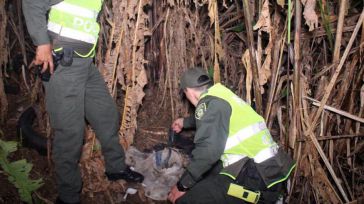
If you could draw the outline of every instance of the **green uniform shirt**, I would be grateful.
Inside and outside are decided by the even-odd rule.
[[[199,101],[196,108],[195,115],[184,119],[184,128],[191,128],[196,127],[196,131],[194,139],[195,147],[192,153],[192,158],[185,172],[180,179],[182,185],[189,188],[202,178],[202,175],[212,168],[215,163],[220,160],[220,158],[224,151],[225,145],[228,135],[230,115],[231,115],[231,107],[227,102],[219,98],[212,96],[206,96]]]
[[[200,98],[196,108],[194,117],[185,118],[184,123],[184,128],[193,128],[195,123],[196,131],[194,140],[195,148],[192,152],[192,159],[185,172],[180,179],[180,183],[187,188],[191,187],[202,178],[204,174],[210,170],[216,162],[220,160],[221,157],[224,153],[230,129],[230,123],[233,111],[229,102],[219,97],[208,94]],[[281,149],[278,150],[274,156],[261,162],[255,163],[257,170],[257,172],[263,180],[267,186],[269,188],[287,179],[291,172],[294,168],[295,164],[288,154]],[[242,167],[247,160],[242,159],[237,162],[225,167],[223,173],[230,176],[237,177]],[[241,117],[249,117],[249,113],[245,116],[243,112]],[[240,121],[239,118],[232,119]],[[247,156],[244,152],[240,152]]]
[[[22,0],[23,14],[24,14],[28,31],[33,41],[34,45],[38,46],[40,45],[52,43],[54,48],[64,47],[68,47],[72,48],[80,54],[84,54],[88,53],[93,46],[92,44],[87,43],[59,36],[58,34],[48,31],[47,23],[48,12],[52,6],[64,0]]]

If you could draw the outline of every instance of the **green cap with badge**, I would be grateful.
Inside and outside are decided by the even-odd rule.
[[[191,68],[186,70],[183,74],[180,80],[180,89],[191,88],[195,87],[199,87],[210,83],[211,81],[211,80],[206,71],[203,69],[199,67],[194,67],[196,68]]]

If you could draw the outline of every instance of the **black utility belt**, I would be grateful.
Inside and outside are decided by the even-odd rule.
[[[60,64],[63,66],[71,66],[73,62],[73,58],[85,58],[83,57],[82,57],[76,53],[75,53],[73,48],[71,48],[65,47],[58,51],[52,51],[53,57],[53,59],[55,66],[59,64]]]
[[[65,54],[63,53],[67,53],[66,55],[70,56],[71,54],[72,58],[92,58],[90,57],[83,57],[78,54],[76,54],[78,53],[74,51],[73,48],[63,48],[61,49],[56,51],[54,50],[52,51],[54,55],[56,55],[60,57],[61,57]]]

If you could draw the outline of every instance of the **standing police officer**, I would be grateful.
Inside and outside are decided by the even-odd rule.
[[[208,204],[233,203],[273,203],[278,200],[283,189],[283,183],[288,177],[295,166],[294,162],[286,153],[279,149],[278,145],[274,142],[265,124],[264,119],[240,98],[227,88],[219,83],[211,86],[211,80],[205,71],[200,68],[193,68],[188,70],[182,75],[180,86],[187,98],[196,108],[194,116],[186,118],[179,118],[173,122],[172,127],[174,131],[179,132],[184,128],[197,128],[194,139],[195,147],[192,153],[192,159],[178,183],[172,189],[169,195],[169,199],[172,203],[183,204],[204,203]]]
[[[83,143],[85,123],[85,118],[92,126],[100,142],[105,161],[106,175],[109,180],[123,179],[127,181],[140,182],[144,179],[142,175],[129,169],[124,162],[124,152],[119,142],[118,136],[119,124],[119,113],[115,104],[106,87],[103,79],[93,62],[93,58],[95,54],[95,48],[100,28],[97,19],[102,6],[103,0],[23,0],[23,10],[29,34],[37,48],[34,64],[42,66],[42,74],[48,71],[52,74],[49,80],[43,82],[46,92],[46,106],[54,132],[54,137],[52,147],[52,155],[55,166],[57,185],[59,194],[56,203],[79,203],[82,183],[78,162],[80,158]],[[60,58],[59,66],[55,66],[52,57],[52,52]]]

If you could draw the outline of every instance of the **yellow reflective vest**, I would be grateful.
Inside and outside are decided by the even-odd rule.
[[[65,0],[61,2],[52,6],[49,15],[48,26],[48,30],[53,32],[61,36],[72,39],[77,40],[88,43],[95,45],[90,52],[89,55],[93,52],[98,38],[100,27],[97,21],[97,18],[102,6],[102,0]]]
[[[256,165],[258,170],[262,170],[260,173],[262,177],[266,182],[267,186],[270,187],[277,183],[286,179],[294,167],[295,166],[292,160],[286,155],[280,151],[278,151],[279,147],[273,140],[266,126],[264,119],[252,109],[250,105],[245,102],[239,97],[227,88],[219,83],[218,83],[208,89],[208,92],[204,93],[201,98],[208,96],[213,96],[224,100],[230,104],[232,110],[229,124],[229,133],[223,154],[221,158],[224,168],[228,167],[245,158],[253,159]],[[276,164],[279,159],[284,159],[284,165]],[[233,175],[226,172],[222,173],[235,179],[236,175]],[[282,172],[265,172],[270,170],[268,169],[274,169]]]

